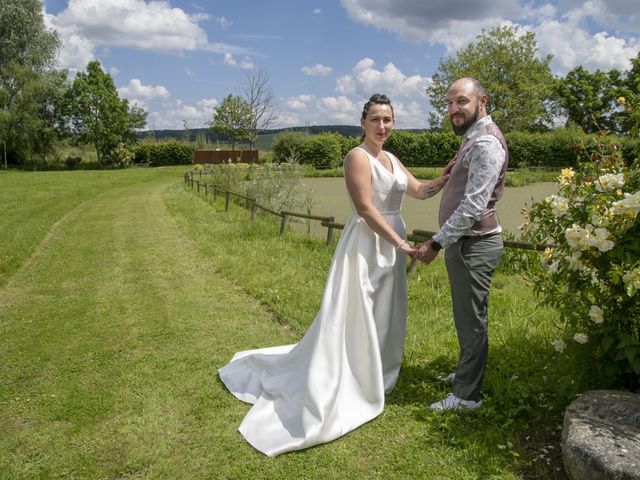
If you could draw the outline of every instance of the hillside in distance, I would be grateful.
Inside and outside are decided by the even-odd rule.
[[[160,141],[169,139],[186,140],[187,134],[190,141],[195,141],[198,134],[204,135],[208,143],[225,142],[229,140],[224,136],[214,134],[209,128],[195,128],[187,130],[181,129],[148,130],[139,132],[139,138],[154,138]],[[273,136],[283,132],[302,132],[311,135],[315,135],[326,132],[331,132],[340,134],[349,137],[361,135],[362,131],[361,126],[341,125],[325,125],[319,126],[309,126],[291,127],[285,128],[264,130],[260,132],[260,136],[266,135]]]

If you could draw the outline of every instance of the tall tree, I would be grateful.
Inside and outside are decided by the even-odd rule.
[[[111,156],[119,144],[127,145],[136,140],[136,129],[143,128],[146,123],[146,112],[138,107],[129,107],[127,99],[120,99],[111,76],[103,71],[98,61],[94,60],[88,64],[87,71],[78,73],[68,93],[68,112],[71,130],[79,143],[90,144],[94,146],[99,164],[112,162]]]
[[[6,169],[9,155],[17,160],[35,153],[47,153],[59,132],[59,122],[56,121],[61,91],[66,87],[66,72],[52,70],[59,44],[57,34],[46,29],[42,15],[42,9],[40,0],[1,0],[0,5],[0,140],[2,144],[2,163]]]
[[[564,79],[558,80],[557,90],[560,106],[564,109],[567,119],[567,124],[575,124],[587,133],[593,133],[597,131],[604,130],[619,132],[619,120],[616,115],[616,101],[621,83],[621,73],[616,70],[605,72],[598,70],[594,72],[589,72],[580,65],[569,72]]]
[[[40,71],[52,66],[59,46],[59,40],[55,31],[46,30],[42,14],[41,0],[3,0],[0,4],[0,65],[4,66],[13,61],[20,65]]]
[[[489,99],[489,110],[493,118],[504,131],[520,130],[525,131],[546,129],[551,124],[553,108],[554,79],[549,67],[552,56],[540,57],[536,54],[538,49],[534,32],[521,32],[519,27],[500,26],[488,31],[484,31],[477,37],[477,41],[458,51],[456,55],[439,62],[438,71],[432,76],[432,82],[426,90],[434,110],[430,117],[430,123],[433,128],[440,129],[445,127],[448,123],[446,100],[446,91],[453,81],[464,76],[470,76],[477,79],[485,86]]]
[[[622,87],[618,93],[620,97],[624,97],[625,101],[633,105],[637,108],[625,109],[619,114],[622,118],[622,129],[623,133],[628,134],[637,138],[640,128],[640,108],[636,107],[640,104],[640,53],[632,60],[632,66],[630,70],[624,73],[624,77],[622,81]]]
[[[253,113],[249,104],[241,96],[229,94],[214,111],[213,120],[210,124],[213,133],[225,136],[232,142],[232,150],[235,150],[235,146],[238,141],[249,140],[252,127],[254,123]]]
[[[252,122],[248,138],[251,149],[255,148],[255,142],[260,131],[268,129],[276,119],[275,102],[272,90],[270,86],[270,77],[267,71],[254,68],[248,71],[246,84],[243,90],[244,97],[250,108],[252,113]]]

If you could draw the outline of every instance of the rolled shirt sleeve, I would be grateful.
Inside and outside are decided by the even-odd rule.
[[[474,144],[467,152],[461,160],[464,167],[468,169],[468,177],[464,197],[457,208],[433,238],[444,248],[452,244],[462,236],[470,234],[473,224],[480,219],[487,206],[497,182],[506,157],[505,152],[499,140],[494,135],[484,135],[479,137]]]

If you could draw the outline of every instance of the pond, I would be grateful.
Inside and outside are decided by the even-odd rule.
[[[525,221],[522,212],[523,207],[557,192],[557,184],[553,182],[541,182],[522,187],[507,187],[501,200],[497,205],[498,216],[504,229],[517,235],[519,231],[518,227]],[[351,214],[351,207],[343,178],[304,178],[303,183],[309,186],[313,191],[314,205],[312,211],[314,215],[329,216],[334,216],[337,222],[345,224]],[[429,199],[421,200],[405,197],[402,213],[406,223],[408,232],[417,229],[435,231],[439,225],[437,219],[440,194]],[[322,236],[326,235],[326,229],[314,221],[311,226],[310,234]],[[307,226],[295,226],[295,231],[307,231]]]

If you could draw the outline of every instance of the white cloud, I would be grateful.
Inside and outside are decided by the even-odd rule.
[[[579,65],[588,70],[609,70],[614,69],[628,70],[631,66],[631,59],[635,57],[640,50],[640,41],[636,38],[626,39],[614,36],[605,31],[590,33],[588,29],[589,23],[595,19],[604,20],[608,23],[614,23],[615,19],[601,2],[595,2],[591,1],[570,10],[558,19],[548,18],[531,28],[535,33],[541,54],[553,54],[551,66],[553,71],[559,74],[565,74],[570,70]]]
[[[139,79],[132,79],[127,86],[118,88],[119,95],[132,100],[138,100],[146,102],[157,100],[162,100],[167,99],[171,96],[168,90],[163,86],[143,85]]]
[[[224,54],[223,61],[224,64],[232,67],[236,67],[240,68],[244,70],[249,70],[253,69],[255,65],[252,60],[248,57],[244,57],[242,60],[238,61],[231,53],[228,52]]]
[[[307,125],[330,124],[341,124],[356,125],[359,121],[359,108],[352,100],[345,96],[333,96],[318,98],[312,95],[300,95],[285,100],[279,116],[279,122],[283,125]]]
[[[290,98],[284,102],[286,107],[294,111],[302,111],[308,108],[314,99],[314,97],[310,95],[302,95]]]
[[[374,60],[365,57],[353,67],[351,74],[342,76],[336,81],[336,90],[340,95],[319,97],[312,95],[301,95],[289,98],[282,102],[280,121],[283,125],[333,124],[359,125],[363,105],[372,94],[378,92],[387,94],[392,98],[398,128],[426,128],[427,124],[425,87],[431,79],[417,75],[409,76],[404,74],[394,64],[389,63],[382,69],[377,69]]]
[[[406,103],[402,102],[393,102],[395,125],[396,128],[427,128],[428,124],[426,111],[427,101],[425,97],[422,102],[416,101],[410,101]]]
[[[326,124],[359,125],[362,108],[370,95],[355,100],[346,96],[330,96],[318,98],[311,95],[302,95],[292,97],[283,102],[283,107],[279,119],[282,125],[311,125]],[[396,119],[396,128],[427,128],[427,116],[424,112],[426,99],[422,97],[422,101],[410,99],[405,102],[392,100]]]
[[[202,50],[217,53],[247,54],[246,49],[222,43],[209,42],[206,32],[200,27],[199,23],[210,18],[205,14],[189,14],[180,8],[173,8],[165,1],[123,0],[69,0],[67,7],[56,16],[46,14],[47,25],[58,30],[63,44],[58,59],[62,68],[81,69],[94,58],[96,48],[103,46],[130,47],[164,53],[178,54],[187,51]]]
[[[332,68],[321,64],[316,64],[310,67],[306,66],[301,69],[306,75],[313,76],[328,76],[333,72]]]
[[[232,25],[232,22],[229,21],[223,16],[221,17],[216,18],[216,23],[218,23],[222,29],[226,30],[227,29]]]
[[[358,124],[360,113],[360,107],[355,105],[352,100],[345,96],[340,96],[338,97],[325,97],[319,100],[317,107],[319,111],[323,113],[324,118],[328,119],[329,123],[346,124]]]
[[[551,54],[555,57],[552,63],[553,72],[562,74],[580,64],[588,69],[629,69],[631,59],[637,55],[640,48],[640,38],[623,34],[630,32],[636,35],[640,27],[640,16],[635,0],[591,0],[586,2],[578,0],[565,0],[557,4],[545,3],[538,6],[524,0],[477,0],[473,2],[457,0],[340,0],[352,20],[395,33],[401,38],[413,42],[443,45],[449,56],[476,39],[483,29],[489,30],[499,25],[519,25],[528,30],[535,32],[541,55]],[[348,79],[344,79],[343,89],[348,89]]]
[[[407,76],[392,63],[388,63],[382,70],[376,69],[374,60],[365,57],[353,67],[352,74],[343,76],[337,79],[336,90],[343,94],[356,94],[367,98],[372,94],[377,92],[386,94],[392,97],[399,97],[424,96],[426,87],[431,79],[417,75]]]
[[[429,1],[417,0],[341,0],[342,5],[353,20],[395,33],[404,40],[415,42],[437,43],[445,45],[449,52],[454,51],[472,39],[483,29],[499,24],[503,18],[522,15],[527,11],[515,0],[477,0],[470,2],[463,0],[433,0]]]
[[[94,53],[95,45],[92,41],[83,36],[79,28],[73,25],[64,26],[56,24],[56,17],[43,12],[44,20],[47,28],[57,30],[62,42],[62,45],[59,51],[57,60],[60,68],[69,69],[72,75],[79,71],[83,70],[95,57]]]
[[[180,129],[184,128],[183,121],[186,121],[189,128],[200,128],[207,127],[207,123],[212,120],[213,110],[219,103],[215,98],[200,99],[194,104],[186,104],[179,100],[165,104],[162,109],[158,109],[148,114],[147,125],[149,129]]]
[[[322,13],[322,9],[320,8],[315,8],[313,11],[313,15],[321,15]]]

